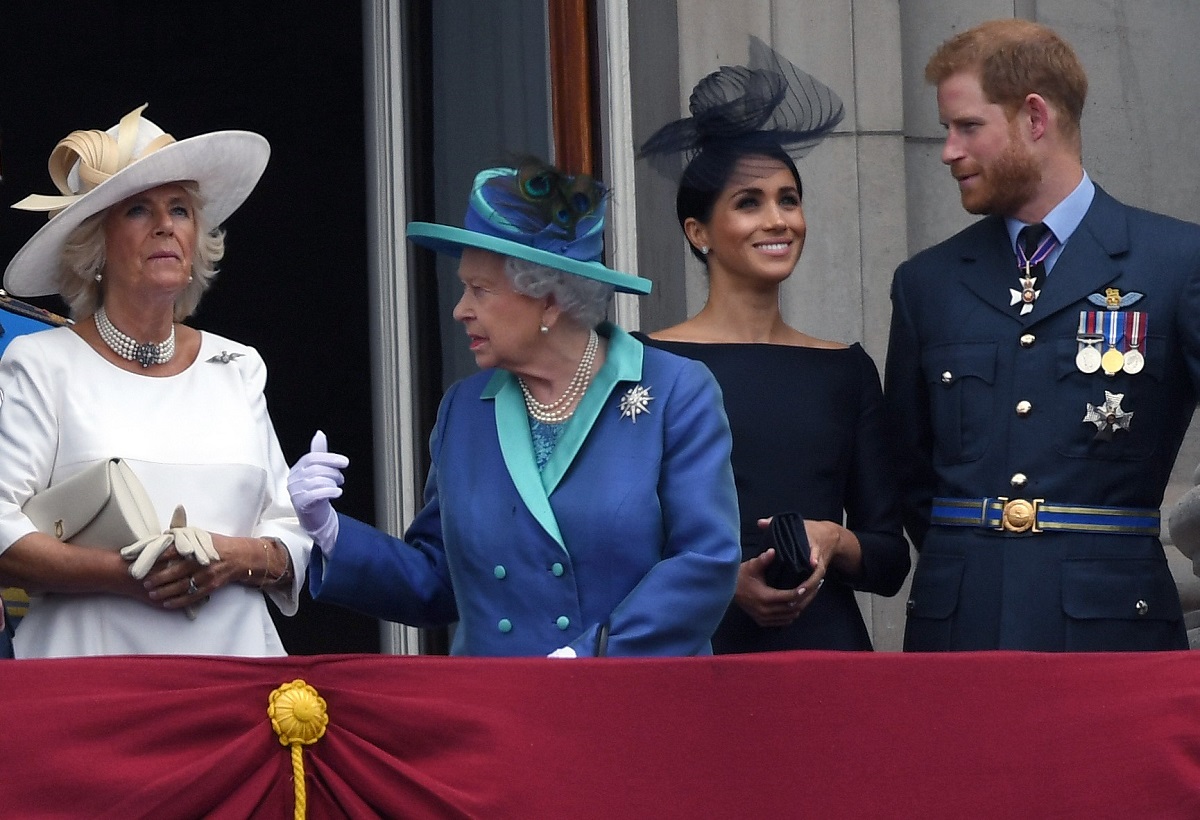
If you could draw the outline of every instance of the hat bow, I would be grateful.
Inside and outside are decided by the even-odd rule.
[[[78,130],[71,133],[57,144],[49,159],[50,177],[62,195],[32,194],[11,206],[18,209],[49,212],[51,217],[135,161],[175,141],[171,135],[163,133],[151,140],[137,158],[133,156],[136,145],[142,111],[148,106],[144,104],[126,115],[119,122],[116,140],[108,132],[96,130]],[[71,189],[70,173],[78,161],[78,190]]]

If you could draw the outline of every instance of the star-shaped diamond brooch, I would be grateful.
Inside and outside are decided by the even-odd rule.
[[[620,417],[628,417],[634,424],[638,415],[649,412],[648,405],[655,398],[650,395],[650,388],[639,385],[635,385],[627,390],[619,403]]]

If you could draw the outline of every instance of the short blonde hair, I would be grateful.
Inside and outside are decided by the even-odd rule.
[[[59,293],[67,303],[71,317],[76,319],[93,314],[103,303],[103,289],[96,277],[104,271],[106,262],[104,220],[114,205],[86,219],[68,235],[61,254],[57,285]],[[210,286],[217,273],[216,265],[225,255],[224,231],[208,223],[204,211],[204,200],[196,183],[188,181],[180,183],[190,198],[196,222],[197,237],[192,260],[191,279],[176,301],[174,308],[174,320],[181,321],[194,313],[204,293]]]

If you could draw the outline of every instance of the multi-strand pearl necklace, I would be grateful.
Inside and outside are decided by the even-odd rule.
[[[598,334],[592,329],[583,354],[575,373],[565,392],[555,401],[549,404],[543,404],[533,397],[524,380],[518,376],[518,382],[523,395],[528,414],[536,421],[546,424],[555,424],[563,422],[570,418],[574,411],[574,404],[587,388],[592,378],[592,370],[598,347]]]
[[[96,327],[102,340],[111,350],[124,359],[138,362],[145,368],[153,364],[165,364],[171,360],[175,352],[175,328],[172,322],[170,334],[166,340],[156,343],[140,343],[115,327],[101,305],[94,315]]]

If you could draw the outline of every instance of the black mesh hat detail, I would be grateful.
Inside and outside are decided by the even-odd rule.
[[[678,180],[686,164],[702,151],[728,152],[741,154],[758,149],[780,148],[797,161],[822,140],[844,118],[844,105],[836,93],[755,37],[750,37],[748,66],[723,66],[700,80],[694,88],[689,101],[690,116],[664,125],[640,146],[638,158],[647,158],[656,169],[671,179]]]

